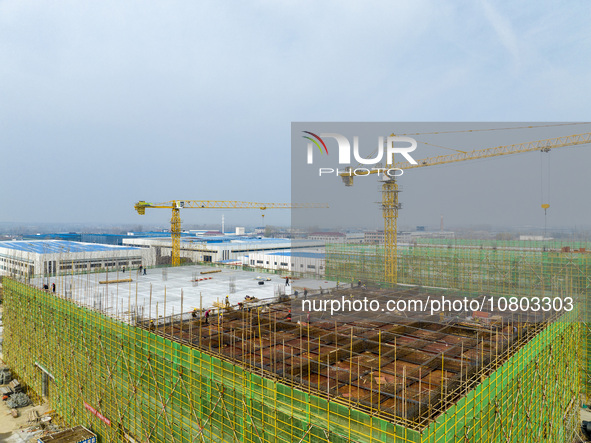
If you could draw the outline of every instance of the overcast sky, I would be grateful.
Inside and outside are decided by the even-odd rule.
[[[282,202],[290,200],[291,121],[590,121],[590,2],[384,1],[277,2],[273,1],[55,1],[0,0],[0,222],[43,222],[166,223],[171,214],[157,209],[140,218],[132,209],[136,200],[213,199]],[[185,210],[183,223],[198,223],[221,219],[221,213]],[[260,220],[260,213],[224,212],[229,225]],[[576,190],[581,206],[588,205],[588,181],[582,168]],[[469,219],[474,222],[506,223],[508,219],[484,212]],[[288,212],[267,213],[268,224],[289,223]],[[452,216],[459,220],[474,212],[457,206]],[[508,218],[515,225],[530,223],[530,215]],[[420,222],[422,216],[408,216],[408,223]],[[439,218],[440,207],[427,217]]]
[[[531,152],[432,166],[429,159],[441,155],[457,154],[452,149],[464,152],[517,144],[522,149],[534,141],[543,141],[543,146],[565,144],[562,137],[575,134],[588,134],[583,140],[591,140],[591,123],[585,123],[488,122],[420,123],[390,122],[386,123],[337,123],[307,122],[292,125],[292,202],[316,201],[329,203],[328,210],[293,210],[293,226],[345,227],[349,226],[383,228],[381,208],[381,179],[375,175],[365,177],[366,169],[377,165],[359,165],[354,160],[352,165],[362,175],[354,178],[352,187],[346,187],[336,173],[337,168],[343,171],[347,164],[340,165],[339,147],[334,137],[322,136],[329,154],[319,152],[314,145],[312,165],[307,163],[307,140],[302,137],[304,131],[320,134],[336,133],[347,137],[351,144],[356,136],[361,157],[373,159],[379,137],[393,133],[415,139],[418,147],[410,154],[421,166],[424,160],[428,166],[405,170],[397,180],[400,189],[399,200],[402,205],[399,215],[399,230],[415,229],[418,224],[432,230],[439,230],[442,215],[445,228],[484,226],[494,229],[518,228],[522,232],[540,232],[544,225],[543,203],[550,205],[547,221],[550,228],[578,229],[591,226],[591,207],[589,200],[588,170],[591,163],[591,144],[563,146],[546,153],[540,152],[538,143],[534,144],[535,150]],[[400,154],[394,154],[394,162],[404,161]]]

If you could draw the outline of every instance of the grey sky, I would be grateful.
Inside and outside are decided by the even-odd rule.
[[[525,231],[544,227],[544,212],[540,204],[549,203],[548,226],[558,228],[591,227],[591,207],[588,203],[588,166],[591,162],[591,144],[570,147],[562,147],[543,154],[538,151],[450,164],[409,169],[398,179],[402,209],[399,213],[399,229],[414,229],[416,225],[425,225],[431,229],[439,229],[440,217],[444,215],[444,227],[487,225],[491,227],[518,227]],[[322,154],[314,147],[312,164],[306,164],[308,140],[303,139],[304,131],[322,134],[336,133],[345,136],[352,144],[353,136],[358,137],[360,154],[365,158],[375,158],[378,137],[392,134],[410,136],[418,142],[412,157],[417,161],[440,155],[455,154],[450,149],[469,151],[557,138],[569,135],[591,133],[591,124],[517,122],[513,123],[399,123],[325,123],[313,122],[292,124],[292,201],[303,202],[308,200],[328,202],[330,209],[319,211],[293,211],[293,226],[362,227],[384,228],[381,210],[381,183],[376,175],[355,177],[353,187],[345,187],[336,173],[325,173],[339,168],[343,171],[347,165],[339,165],[338,145],[332,137],[323,137],[329,155]],[[359,165],[353,160],[352,167],[371,168],[377,165]],[[394,154],[394,162],[404,161],[400,154]],[[321,177],[318,168],[326,168]]]
[[[436,1],[380,2],[318,2],[66,1],[0,1],[0,222],[102,222],[165,223],[171,215],[160,209],[141,217],[132,208],[138,199],[157,201],[176,199],[234,199],[281,202],[290,200],[290,123],[298,121],[589,121],[590,7],[589,2],[440,2]],[[185,224],[220,220],[221,213],[183,212]],[[260,221],[260,213],[225,212],[228,224]],[[588,200],[583,174],[575,179],[579,205]],[[269,224],[289,223],[288,212],[267,213]],[[489,222],[505,223],[506,218],[482,213]],[[515,216],[515,224],[529,224],[529,216]],[[502,181],[500,192],[510,192],[509,181]],[[466,209],[456,208],[458,220]]]

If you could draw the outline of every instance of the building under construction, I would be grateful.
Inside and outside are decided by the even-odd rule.
[[[572,296],[575,309],[540,311],[533,309],[498,312],[484,308],[477,313],[379,312],[372,316],[334,318],[317,313],[313,316],[295,309],[302,300],[301,290],[295,299],[282,294],[272,299],[249,301],[227,308],[222,305],[208,316],[198,310],[161,316],[132,302],[135,293],[130,283],[117,288],[129,301],[116,312],[71,293],[49,292],[24,282],[4,278],[4,359],[30,391],[47,398],[66,425],[83,425],[97,434],[100,441],[163,442],[525,442],[572,442],[579,427],[580,396],[587,384],[584,305],[590,288],[591,262],[583,244],[542,248],[505,244],[454,244],[399,246],[398,278],[401,285],[390,287],[384,283],[379,246],[337,244],[326,248],[327,277],[340,283],[337,289],[306,293],[307,299],[320,301],[333,297],[427,301],[443,295],[450,300],[545,296],[562,300]],[[90,283],[77,290],[93,291]]]

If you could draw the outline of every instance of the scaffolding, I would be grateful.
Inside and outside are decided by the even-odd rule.
[[[591,305],[591,242],[567,242],[555,240],[533,241],[516,241],[453,239],[417,239],[412,245],[398,245],[398,283],[429,287],[450,288],[470,293],[489,294],[495,296],[513,296],[538,297],[564,295],[568,284],[579,299],[583,324],[584,353],[590,358],[585,358],[584,387],[586,396],[591,396],[591,320],[589,316]],[[383,277],[383,245],[341,244],[327,244],[326,255],[326,277],[331,280],[353,282],[361,281],[382,287],[388,286]]]
[[[591,287],[591,252],[588,248],[563,246],[554,248],[505,246],[501,247],[495,244],[460,241],[457,245],[438,239],[442,244],[426,246],[416,245],[405,246],[399,245],[398,254],[398,283],[429,287],[448,288],[475,293],[487,293],[497,295],[517,295],[528,296],[564,293],[566,284],[572,279],[576,291],[587,294]],[[326,278],[343,282],[354,282],[361,281],[382,287],[388,286],[384,279],[384,245],[341,244],[327,244],[326,255]]]
[[[188,313],[152,318],[138,313],[118,319],[94,306],[83,306],[73,297],[44,291],[14,280],[4,279],[5,313],[4,359],[28,388],[37,393],[47,393],[53,407],[66,423],[90,426],[103,441],[206,442],[212,441],[269,442],[359,442],[568,441],[578,430],[578,397],[581,391],[581,325],[578,310],[561,315],[505,315],[489,323],[445,318],[401,317],[394,321],[377,318],[344,322],[308,321],[289,316],[289,301],[245,304],[241,310],[221,309],[208,318]],[[374,297],[419,299],[442,293],[432,289],[412,288],[399,289],[363,288],[346,285],[331,295],[371,291]],[[571,278],[561,287],[561,295],[572,295],[582,282]],[[466,292],[446,290],[447,297],[462,297]]]

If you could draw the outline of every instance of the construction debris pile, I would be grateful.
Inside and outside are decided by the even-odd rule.
[[[25,394],[21,392],[14,394],[10,396],[6,402],[7,406],[12,409],[24,407],[29,405],[31,402],[29,398],[26,394]]]

